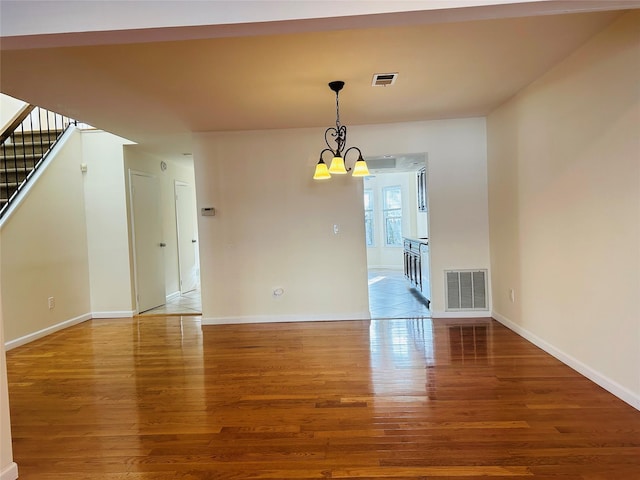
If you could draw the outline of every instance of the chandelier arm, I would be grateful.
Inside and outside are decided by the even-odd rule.
[[[346,160],[347,154],[349,151],[354,150],[358,152],[359,156],[359,158],[362,157],[362,153],[360,149],[358,147],[354,146],[353,146],[349,148],[344,152],[343,158]]]
[[[334,151],[330,148],[324,148],[320,153],[320,160],[323,160],[323,156],[325,152],[331,152],[332,156],[334,153]]]

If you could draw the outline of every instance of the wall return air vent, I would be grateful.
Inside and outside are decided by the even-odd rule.
[[[398,72],[394,73],[377,73],[373,75],[372,86],[389,86],[394,84],[398,76]]]
[[[446,311],[462,311],[483,310],[487,310],[487,270],[458,270],[456,271],[445,271],[445,281]]]

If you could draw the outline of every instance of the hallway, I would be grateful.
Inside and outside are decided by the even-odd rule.
[[[372,319],[397,318],[427,318],[431,316],[431,312],[427,306],[427,302],[415,289],[411,288],[402,271],[387,269],[369,269],[368,273],[369,293],[369,306]]]
[[[165,304],[156,308],[140,313],[139,316],[150,316],[167,315],[171,316],[182,315],[202,315],[201,292],[199,288],[181,295],[178,295],[171,299]]]

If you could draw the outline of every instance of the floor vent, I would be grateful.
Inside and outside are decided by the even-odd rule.
[[[487,274],[487,270],[459,270],[455,271],[445,271],[446,301],[446,311],[477,310],[487,310],[487,290],[486,286]]]
[[[394,84],[398,76],[398,73],[377,73],[373,75],[372,86],[389,86]]]

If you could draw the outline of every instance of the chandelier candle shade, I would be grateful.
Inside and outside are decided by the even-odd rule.
[[[335,127],[330,127],[325,130],[325,142],[328,148],[321,150],[320,157],[313,178],[317,180],[330,179],[332,174],[347,174],[352,168],[347,169],[345,165],[345,159],[350,151],[355,151],[359,154],[352,171],[352,176],[357,177],[363,177],[369,175],[368,167],[359,148],[354,146],[345,150],[347,130],[346,126],[340,124],[339,107],[339,92],[344,86],[344,81],[333,81],[328,84],[331,90],[335,92],[336,96],[336,123]],[[324,152],[330,152],[333,156],[330,166],[328,168],[323,159]],[[335,150],[331,147],[330,138],[337,144]]]

